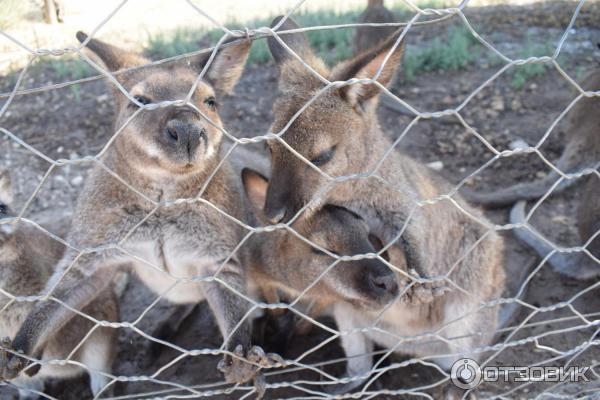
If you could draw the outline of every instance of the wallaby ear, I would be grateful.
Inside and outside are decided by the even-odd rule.
[[[122,69],[146,64],[150,62],[148,59],[106,43],[97,39],[90,39],[85,46],[96,55],[106,66],[111,71],[116,71]],[[80,31],[75,35],[81,44],[88,38],[88,35]]]
[[[8,206],[12,206],[13,198],[12,183],[9,172],[3,169],[0,169],[0,205],[4,204],[4,205]]]
[[[236,43],[223,48],[219,50],[212,62],[207,73],[207,78],[215,89],[222,94],[226,94],[230,92],[236,84],[241,76],[248,57],[251,46],[251,40],[242,40],[235,38]]]
[[[280,89],[284,92],[299,87],[304,89],[322,86],[321,81],[300,62],[274,37],[268,37],[268,43],[269,49],[280,72]],[[297,33],[282,33],[278,35],[283,42],[291,49],[308,65],[323,76],[327,76],[329,72],[324,62],[312,52],[308,39],[304,33],[299,32]],[[277,32],[297,29],[301,28],[291,18],[287,18],[277,30]],[[278,16],[272,21],[271,26],[273,28],[277,26],[283,18],[283,16]]]
[[[242,171],[242,179],[245,192],[254,210],[260,213],[263,211],[265,203],[269,180],[252,169],[244,168]]]
[[[379,45],[372,49],[364,51],[348,61],[338,64],[332,73],[332,80],[336,80],[345,81],[354,78],[374,78],[389,53],[390,55],[376,80],[385,87],[389,87],[399,67],[404,48],[404,43],[401,43],[392,51],[395,44],[401,31],[398,30]],[[354,85],[345,86],[340,89],[343,96],[353,105],[365,102],[377,96],[381,91],[377,85],[373,84],[352,84]]]
[[[308,39],[304,33],[299,32],[297,33],[283,33],[278,35],[283,42],[301,57],[307,54],[312,54]],[[275,37],[272,36],[268,38],[268,47],[277,65],[279,65],[288,60],[293,59],[293,55],[285,48],[281,44]],[[279,28],[277,31],[284,31],[298,29],[301,27],[291,18],[287,18]],[[277,16],[271,23],[271,28],[276,27],[285,16]]]

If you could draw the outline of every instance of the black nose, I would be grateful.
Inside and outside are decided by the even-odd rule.
[[[186,122],[175,119],[170,121],[166,125],[164,135],[166,141],[176,146],[179,150],[188,154],[191,158],[200,144],[201,140],[207,141],[206,129],[195,123]]]
[[[398,294],[399,289],[397,279],[394,273],[393,273],[386,267],[387,271],[383,273],[378,269],[374,271],[369,271],[367,278],[368,284],[371,290],[376,294],[384,299],[389,300],[395,298]]]
[[[286,207],[277,208],[271,207],[267,207],[264,212],[266,216],[272,224],[276,224],[281,222],[283,221],[286,214]]]

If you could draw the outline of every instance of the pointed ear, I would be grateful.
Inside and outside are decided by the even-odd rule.
[[[296,33],[283,33],[278,35],[283,42],[295,52],[302,57],[303,55],[312,54],[308,39],[304,33],[300,32]],[[268,38],[268,47],[277,65],[279,65],[288,60],[295,59],[291,53],[285,48],[281,44],[275,37],[272,36]],[[288,17],[277,30],[277,32],[298,29],[301,27],[292,19]],[[271,23],[270,27],[275,28],[280,23],[284,16],[277,16]]]
[[[207,73],[207,80],[213,85],[214,89],[223,94],[229,93],[237,83],[242,73],[248,57],[251,46],[251,40],[241,40],[237,38],[232,40],[235,44],[230,45],[219,50],[212,62]],[[207,57],[202,65],[207,61],[209,57]]]
[[[389,53],[390,55],[376,80],[384,86],[389,87],[399,67],[404,48],[404,43],[400,43],[392,52],[392,49],[396,42],[402,30],[398,30],[379,45],[372,49],[364,51],[353,58],[337,65],[332,73],[332,80],[336,80],[345,81],[352,78],[374,78],[377,73],[382,66]],[[340,89],[343,96],[353,105],[365,102],[376,97],[381,91],[377,85],[373,84],[353,84]]]
[[[86,48],[93,52],[103,63],[109,71],[116,71],[122,69],[146,64],[150,62],[148,59],[106,43],[97,39],[91,39],[86,43]],[[80,31],[75,35],[81,44],[88,38],[88,35]]]
[[[300,86],[304,88],[317,87],[322,85],[321,81],[315,76],[286,49],[274,36],[268,37],[268,45],[270,52],[274,59],[280,73],[280,90],[285,91],[289,88]],[[323,76],[327,76],[329,72],[324,62],[312,52],[308,39],[304,33],[300,32],[296,33],[278,33],[279,38],[307,64],[316,71]],[[298,29],[300,28],[296,22],[288,17],[277,30],[277,32]],[[271,22],[271,28],[275,28],[282,20],[284,16],[278,16]]]
[[[253,209],[257,214],[262,215],[265,203],[268,186],[269,181],[263,176],[257,172],[247,168],[242,169],[242,179],[244,188],[246,195],[250,202]]]
[[[7,206],[11,206],[13,201],[12,182],[8,171],[0,168],[0,205],[3,204]]]

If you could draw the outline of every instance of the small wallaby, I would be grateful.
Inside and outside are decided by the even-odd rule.
[[[219,99],[230,91],[239,79],[250,49],[250,40],[231,42],[219,49],[203,79],[196,79],[207,59],[194,60],[188,65],[177,63],[130,70],[115,76],[121,84],[141,106],[185,99],[192,89],[190,103],[181,106],[173,104],[142,110],[115,86],[113,91],[116,110],[115,129],[118,134],[102,158],[103,166],[96,165],[89,174],[79,198],[68,241],[77,251],[68,249],[47,286],[53,295],[72,308],[82,310],[106,288],[117,271],[133,270],[148,287],[173,303],[195,303],[207,299],[224,339],[225,355],[219,366],[228,382],[244,382],[253,378],[259,383],[258,368],[272,365],[275,356],[265,355],[260,348],[251,346],[250,326],[245,318],[250,304],[241,296],[246,290],[245,271],[234,251],[243,236],[243,228],[233,220],[243,221],[245,217],[240,181],[231,172],[226,162],[216,171],[221,159],[222,125],[218,112]],[[44,301],[36,304],[12,342],[12,348],[34,356],[54,334],[70,321],[74,313],[57,303]],[[147,59],[80,33],[76,37],[101,60],[110,72],[150,63]],[[15,375],[27,365],[25,359],[10,355],[3,374]]]
[[[367,221],[348,209],[327,204],[309,216],[295,220],[290,227],[310,243],[305,242],[286,230],[265,232],[250,239],[244,253],[250,273],[250,281],[265,294],[269,304],[280,301],[275,294],[280,291],[294,299],[307,288],[311,288],[301,299],[305,301],[317,301],[317,310],[311,310],[308,316],[332,315],[340,331],[342,346],[348,359],[348,375],[354,378],[348,384],[333,388],[334,393],[343,393],[363,383],[371,369],[371,360],[368,354],[373,351],[373,342],[399,352],[437,360],[448,369],[451,363],[443,359],[445,354],[454,354],[454,345],[467,347],[485,343],[494,332],[487,329],[488,324],[495,324],[496,310],[492,308],[468,316],[449,315],[448,296],[442,296],[449,288],[427,288],[423,285],[416,285],[407,276],[408,270],[405,250],[391,246],[381,257],[402,271],[394,273],[380,259],[366,259],[340,264],[330,269],[333,258],[312,245],[317,244],[331,253],[343,256],[376,253],[382,249],[382,243],[371,234]],[[260,224],[267,225],[268,221],[263,212],[269,182],[257,173],[246,170],[243,174],[245,190]],[[474,333],[486,332],[483,339],[462,336],[465,331],[465,326]],[[440,340],[431,332],[437,332],[451,343]],[[399,338],[404,338],[406,343],[400,343]]]
[[[578,206],[577,221],[579,234],[582,244],[586,244],[589,239],[593,238],[586,248],[596,260],[583,252],[571,253],[565,253],[557,252],[548,259],[548,263],[558,272],[577,279],[591,279],[600,276],[600,252],[600,179],[593,174],[587,178]],[[542,257],[546,257],[555,248],[541,238],[539,233],[534,233],[527,229],[517,229],[513,231],[517,237],[529,245]],[[519,201],[511,208],[510,223],[520,223],[525,221],[526,215],[525,209],[527,201]]]
[[[414,308],[415,314],[408,312],[400,299],[384,315],[386,335],[357,333],[353,338],[353,355],[364,353],[371,340],[386,346],[396,346],[399,336],[411,335],[432,326],[445,327],[439,334],[443,337],[462,338],[448,342],[440,340],[438,345],[416,345],[406,351],[421,354],[445,349],[435,361],[446,370],[461,354],[477,358],[476,348],[487,345],[493,339],[498,317],[498,306],[494,304],[504,290],[503,241],[483,214],[471,207],[459,197],[426,202],[450,191],[451,186],[429,169],[399,151],[390,151],[391,144],[379,126],[375,112],[380,91],[378,85],[361,83],[331,88],[314,98],[324,84],[285,50],[276,39],[269,38],[269,47],[279,69],[280,94],[274,105],[273,132],[279,132],[290,124],[280,138],[310,162],[312,166],[292,154],[285,145],[275,139],[269,141],[272,165],[264,212],[271,222],[290,221],[293,217],[308,218],[327,203],[349,209],[367,221],[371,233],[382,241],[385,248],[402,255],[407,265],[406,272],[397,265],[397,272],[413,283],[414,302],[428,305]],[[328,69],[309,47],[307,39],[302,33],[281,34],[281,39],[315,70],[330,81],[345,81],[352,78],[373,78],[385,59],[389,56],[377,79],[380,84],[389,85],[402,54],[402,45],[392,51],[397,36],[390,37],[379,46]],[[345,324],[339,328],[345,330],[375,322],[375,315],[366,313],[352,315],[354,310],[341,303],[333,310]],[[370,371],[370,356],[349,358],[348,373],[353,376],[364,375]],[[358,175],[354,178],[341,180],[326,191],[328,182],[314,167],[332,177]],[[298,29],[298,25],[288,19],[280,30]],[[310,104],[299,115],[295,114],[310,100]]]
[[[44,381],[51,378],[66,378],[88,372],[92,394],[97,395],[104,389],[104,393],[110,392],[112,387],[107,388],[110,378],[104,374],[109,374],[116,351],[117,330],[109,327],[98,327],[86,338],[87,333],[96,325],[91,320],[77,315],[53,335],[49,337],[44,346],[40,347],[34,357],[41,360],[41,364],[32,365],[20,376],[3,376],[18,388],[20,399],[36,399],[44,390]],[[0,287],[4,293],[20,297],[32,296],[42,294],[48,281],[55,271],[56,265],[64,253],[66,247],[39,229],[22,221],[17,225],[10,223],[0,224]],[[14,337],[28,314],[34,306],[32,302],[21,300],[13,301],[6,295],[0,293],[0,337]],[[95,299],[82,309],[83,313],[100,321],[117,322],[119,317],[118,297],[121,293],[115,293],[111,287],[100,292]],[[12,198],[9,171],[0,171],[0,219],[6,221],[13,216],[10,209]],[[52,360],[65,360],[81,344],[70,359],[84,364],[86,369],[70,364],[62,365],[45,363]],[[58,235],[65,233],[67,222],[63,220],[46,227]]]
[[[310,288],[306,295],[308,299],[317,298],[323,303],[346,302],[369,309],[380,310],[398,296],[398,285],[394,274],[381,260],[368,258],[350,261],[341,261],[329,270],[328,269],[335,259],[331,256],[303,240],[287,229],[280,229],[253,234],[243,250],[253,286],[259,288],[270,303],[279,301],[274,294],[279,290],[290,293],[292,297]],[[291,225],[291,229],[312,243],[338,256],[352,256],[377,252],[369,238],[369,231],[365,221],[353,212],[338,206],[326,205],[309,218],[297,220]],[[268,180],[253,170],[246,169],[241,173],[245,190],[255,216],[254,223],[260,226],[268,226],[268,219],[264,216],[263,211],[268,185]]]
[[[587,168],[597,168],[600,163],[600,134],[599,123],[600,117],[596,114],[600,106],[600,100],[598,96],[580,98],[567,115],[566,128],[567,143],[561,156],[555,164],[558,169],[565,173],[576,173]],[[545,195],[559,179],[560,175],[553,169],[548,175],[537,181],[516,184],[510,187],[487,193],[474,192],[465,188],[462,192],[465,198],[470,201],[488,208],[496,208],[509,206],[520,200],[535,200]],[[583,80],[581,85],[584,90],[600,90],[600,68],[588,73]],[[579,179],[564,179],[553,189],[553,193],[557,193],[577,182]]]

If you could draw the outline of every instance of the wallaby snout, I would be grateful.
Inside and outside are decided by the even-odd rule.
[[[350,276],[349,289],[355,292],[361,305],[376,309],[380,308],[390,303],[398,296],[399,290],[399,286],[395,274],[384,264],[378,260],[366,259],[348,262],[347,267],[340,266],[339,274],[342,275],[338,278],[343,281],[343,275]]]
[[[172,147],[178,159],[192,163],[198,158],[201,151],[200,146],[202,143],[205,150],[208,149],[208,141],[207,132],[205,128],[196,123],[183,121],[180,119],[171,119],[166,124],[163,134],[163,140],[166,146]]]
[[[395,274],[383,264],[378,263],[377,267],[369,269],[367,273],[367,281],[371,292],[381,301],[387,303],[392,300],[398,295],[399,289],[398,283]]]

